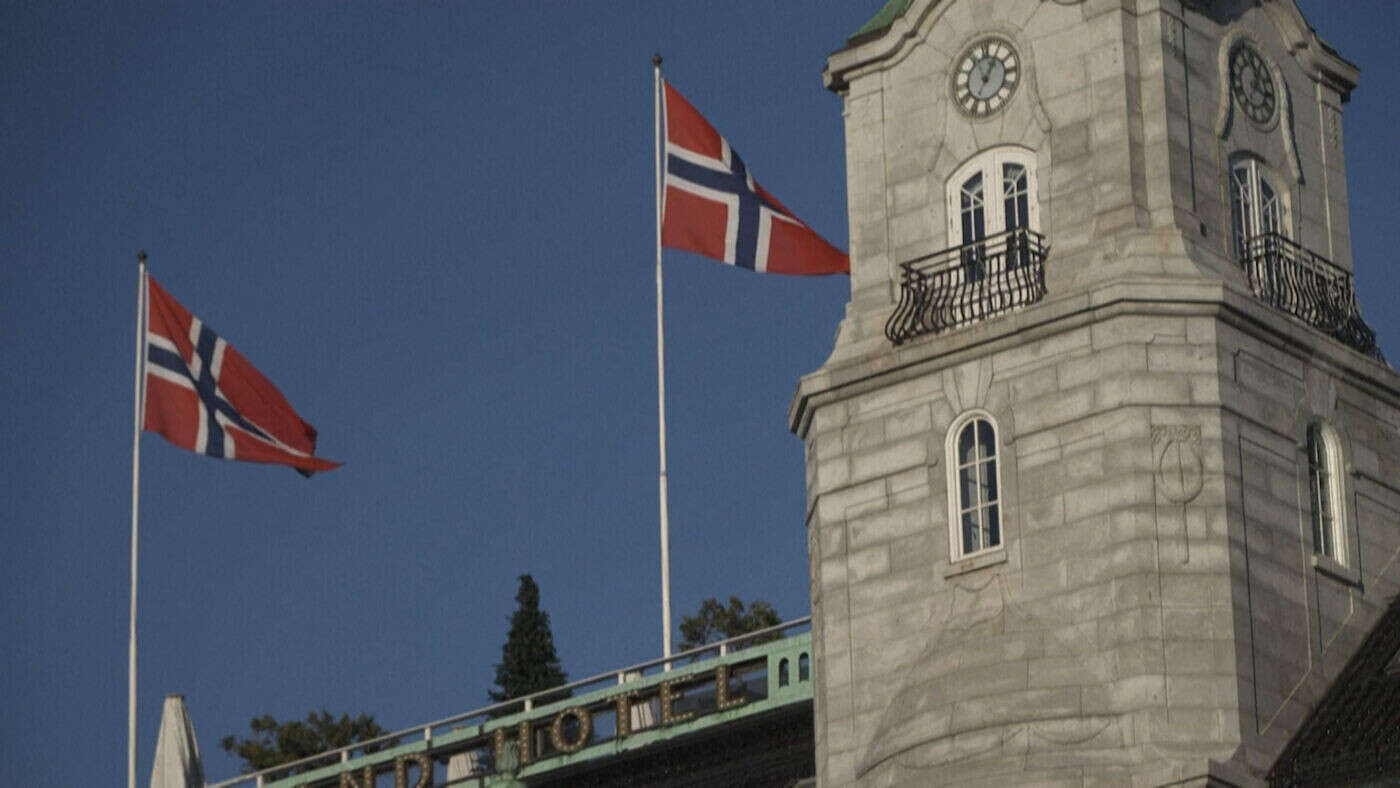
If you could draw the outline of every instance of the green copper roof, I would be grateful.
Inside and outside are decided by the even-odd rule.
[[[912,0],[887,0],[884,6],[867,22],[849,37],[853,39],[883,30],[888,27],[906,11]]]

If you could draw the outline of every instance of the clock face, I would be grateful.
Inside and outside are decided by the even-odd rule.
[[[988,37],[973,43],[957,61],[951,85],[953,98],[963,112],[974,117],[983,117],[993,114],[1005,106],[1014,92],[1019,81],[1020,63],[1018,54],[1009,42],[999,37]]]
[[[1249,45],[1241,45],[1232,52],[1230,60],[1230,79],[1232,96],[1245,114],[1253,123],[1263,126],[1271,122],[1275,115],[1277,103],[1275,87],[1268,65],[1261,55]]]

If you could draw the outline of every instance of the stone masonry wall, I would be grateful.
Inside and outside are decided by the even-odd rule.
[[[1400,425],[1395,374],[1326,341],[1313,339],[1314,347],[1276,346],[1229,326],[1220,328],[1226,454],[1224,469],[1230,512],[1232,557],[1241,735],[1247,746],[1238,761],[1256,774],[1265,773],[1400,588]],[[1345,466],[1340,470],[1344,502],[1344,536],[1335,562],[1314,554],[1306,434],[1310,423],[1329,423],[1340,437]]]
[[[1265,773],[1400,584],[1400,376],[1255,300],[1230,246],[1229,164],[1238,155],[1258,156],[1286,192],[1290,236],[1345,268],[1351,265],[1341,147],[1341,101],[1355,81],[1355,69],[1321,46],[1288,0],[1236,0],[1191,7],[1153,0],[915,0],[887,35],[832,55],[827,78],[845,97],[853,295],[831,359],[800,385],[792,421],[806,448],[818,778],[823,786],[1128,782],[1253,784]],[[1050,242],[1044,301],[1010,314],[893,348],[882,331],[898,292],[899,264],[948,246],[947,178],[975,153],[1011,144],[1035,153],[1041,228]],[[947,436],[953,420],[973,409],[999,426],[1003,547],[951,562]],[[983,121],[964,118],[946,99],[951,63],[970,42],[989,32],[1006,36],[1022,56],[1025,79],[1005,111]],[[1305,436],[1317,420],[1333,426],[1344,442],[1347,540],[1336,562],[1313,557]],[[1221,63],[1238,41],[1249,41],[1271,62],[1286,103],[1275,126],[1256,126],[1234,115]]]
[[[813,536],[814,630],[821,643],[818,667],[819,768],[824,784],[935,784],[1146,775],[1160,782],[1204,770],[1206,757],[1226,758],[1234,750],[1237,710],[1214,338],[1210,318],[1125,314],[817,408],[807,437]],[[950,564],[944,438],[954,418],[969,407],[987,410],[1001,429],[1004,551]],[[1161,483],[1155,456],[1174,440],[1202,463],[1185,482]]]

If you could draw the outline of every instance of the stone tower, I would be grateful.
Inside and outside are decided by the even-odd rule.
[[[844,99],[852,269],[850,302],[829,360],[801,381],[789,414],[792,429],[805,441],[819,779],[821,785],[1002,785],[1026,783],[1255,784],[1269,770],[1400,587],[1400,377],[1382,359],[1353,294],[1341,114],[1359,72],[1312,32],[1292,0],[893,0],[827,61],[826,84]]]

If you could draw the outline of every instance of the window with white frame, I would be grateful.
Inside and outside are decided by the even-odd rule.
[[[989,262],[1011,268],[1029,263],[1027,244],[1008,236],[1005,247],[1008,251],[1004,258],[997,256],[1002,246],[994,241],[984,245],[977,243],[1017,229],[1040,230],[1037,198],[1034,152],[1018,147],[1001,147],[978,154],[957,170],[947,183],[949,246],[967,246],[962,255],[962,263],[967,279],[981,279]]]
[[[972,243],[1011,229],[1024,228],[1039,231],[1039,212],[1036,198],[1035,159],[1033,152],[1022,148],[1002,147],[983,152],[972,158],[954,173],[947,185],[950,246]]]
[[[967,414],[955,421],[949,432],[947,443],[951,556],[953,561],[1002,547],[1000,481],[998,464],[999,446],[996,426],[989,414],[979,411]]]
[[[1314,424],[1309,427],[1307,439],[1313,544],[1314,552],[1345,564],[1344,517],[1344,498],[1342,492],[1342,460],[1339,440],[1335,430],[1324,424]]]
[[[1250,238],[1272,233],[1288,237],[1288,217],[1286,196],[1275,185],[1276,179],[1261,161],[1251,156],[1239,156],[1232,161],[1230,177],[1230,192],[1233,250],[1237,258],[1243,260],[1248,252]]]

